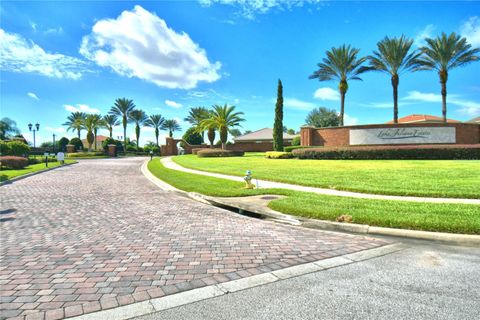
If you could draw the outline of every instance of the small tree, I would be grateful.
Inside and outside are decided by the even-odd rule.
[[[204,141],[202,136],[195,127],[191,127],[184,133],[183,137],[182,137],[185,142],[191,145],[198,145],[203,144]]]
[[[84,148],[82,140],[78,139],[80,138],[75,137],[70,140],[70,144],[75,146],[75,150],[79,150]]]
[[[277,101],[275,107],[275,117],[273,131],[273,147],[274,151],[283,151],[283,88],[281,80],[279,78],[278,82],[277,93]]]
[[[66,149],[66,145],[69,144],[69,139],[65,137],[62,137],[58,142],[58,146],[60,151],[65,151]]]
[[[306,124],[316,127],[332,127],[339,126],[341,121],[340,117],[336,111],[332,109],[332,110],[328,109],[324,107],[320,107],[311,111],[310,111],[305,120]]]

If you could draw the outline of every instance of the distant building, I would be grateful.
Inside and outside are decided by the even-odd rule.
[[[473,123],[480,124],[480,116],[478,117],[474,117],[476,118],[471,119],[468,121],[465,122],[469,123]]]
[[[419,114],[412,114],[398,119],[398,123],[430,123],[443,122],[443,118],[441,117],[431,115]],[[460,121],[452,119],[447,119],[448,124],[449,123],[459,123]],[[389,123],[394,123],[393,119],[392,121],[386,122]]]
[[[273,143],[273,129],[271,128],[265,128],[234,138],[235,143],[240,142],[238,143],[249,142],[269,142]],[[291,145],[291,141],[298,135],[291,135],[284,132],[283,137],[284,143],[290,143]]]
[[[102,149],[102,145],[103,141],[104,141],[109,138],[108,136],[98,135],[97,136],[97,140],[96,138],[97,144],[97,145],[96,149],[95,148],[95,142],[92,143],[92,149],[94,150],[101,150]],[[82,139],[82,141],[84,149],[88,149],[88,142],[86,138],[84,139]]]

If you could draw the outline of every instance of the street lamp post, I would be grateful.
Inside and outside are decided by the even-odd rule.
[[[28,125],[30,133],[31,132],[33,132],[33,143],[34,141],[33,145],[35,149],[36,145],[36,132],[39,131],[40,124],[37,122],[34,127],[32,124],[33,123],[29,123]]]

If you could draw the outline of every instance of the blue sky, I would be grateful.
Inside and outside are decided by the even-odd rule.
[[[210,106],[214,104],[232,104],[245,113],[246,120],[242,130],[253,130],[272,126],[277,82],[279,78],[283,81],[285,102],[284,121],[286,126],[298,130],[310,109],[320,106],[340,109],[336,82],[319,82],[308,78],[329,48],[346,43],[361,49],[361,55],[369,55],[383,37],[405,35],[414,39],[416,46],[421,45],[423,37],[454,31],[464,35],[475,48],[480,46],[480,2],[345,2],[307,0],[269,1],[204,0],[200,1],[126,2],[79,1],[73,2],[1,2],[0,11],[1,116],[14,119],[27,138],[31,140],[26,124],[37,122],[41,124],[38,141],[51,140],[52,134],[71,137],[62,125],[69,113],[76,110],[106,114],[116,98],[126,97],[134,100],[135,104],[149,114],[160,113],[165,117],[178,119],[185,131],[189,126],[182,121],[191,106]],[[389,76],[381,73],[369,73],[362,77],[364,81],[352,81],[346,98],[346,124],[382,123],[392,119],[392,92]],[[437,75],[433,72],[404,73],[400,78],[400,117],[414,113],[441,115],[440,88]],[[480,62],[451,71],[448,83],[448,118],[467,120],[480,114]],[[152,132],[146,129],[142,131],[141,143],[154,139]],[[120,126],[113,135],[122,135]],[[133,136],[133,126],[129,125],[129,135]]]

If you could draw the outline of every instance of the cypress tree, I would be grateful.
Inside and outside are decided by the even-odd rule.
[[[283,151],[283,88],[281,80],[279,78],[278,82],[277,95],[277,101],[275,107],[275,117],[273,131],[273,151]]]

